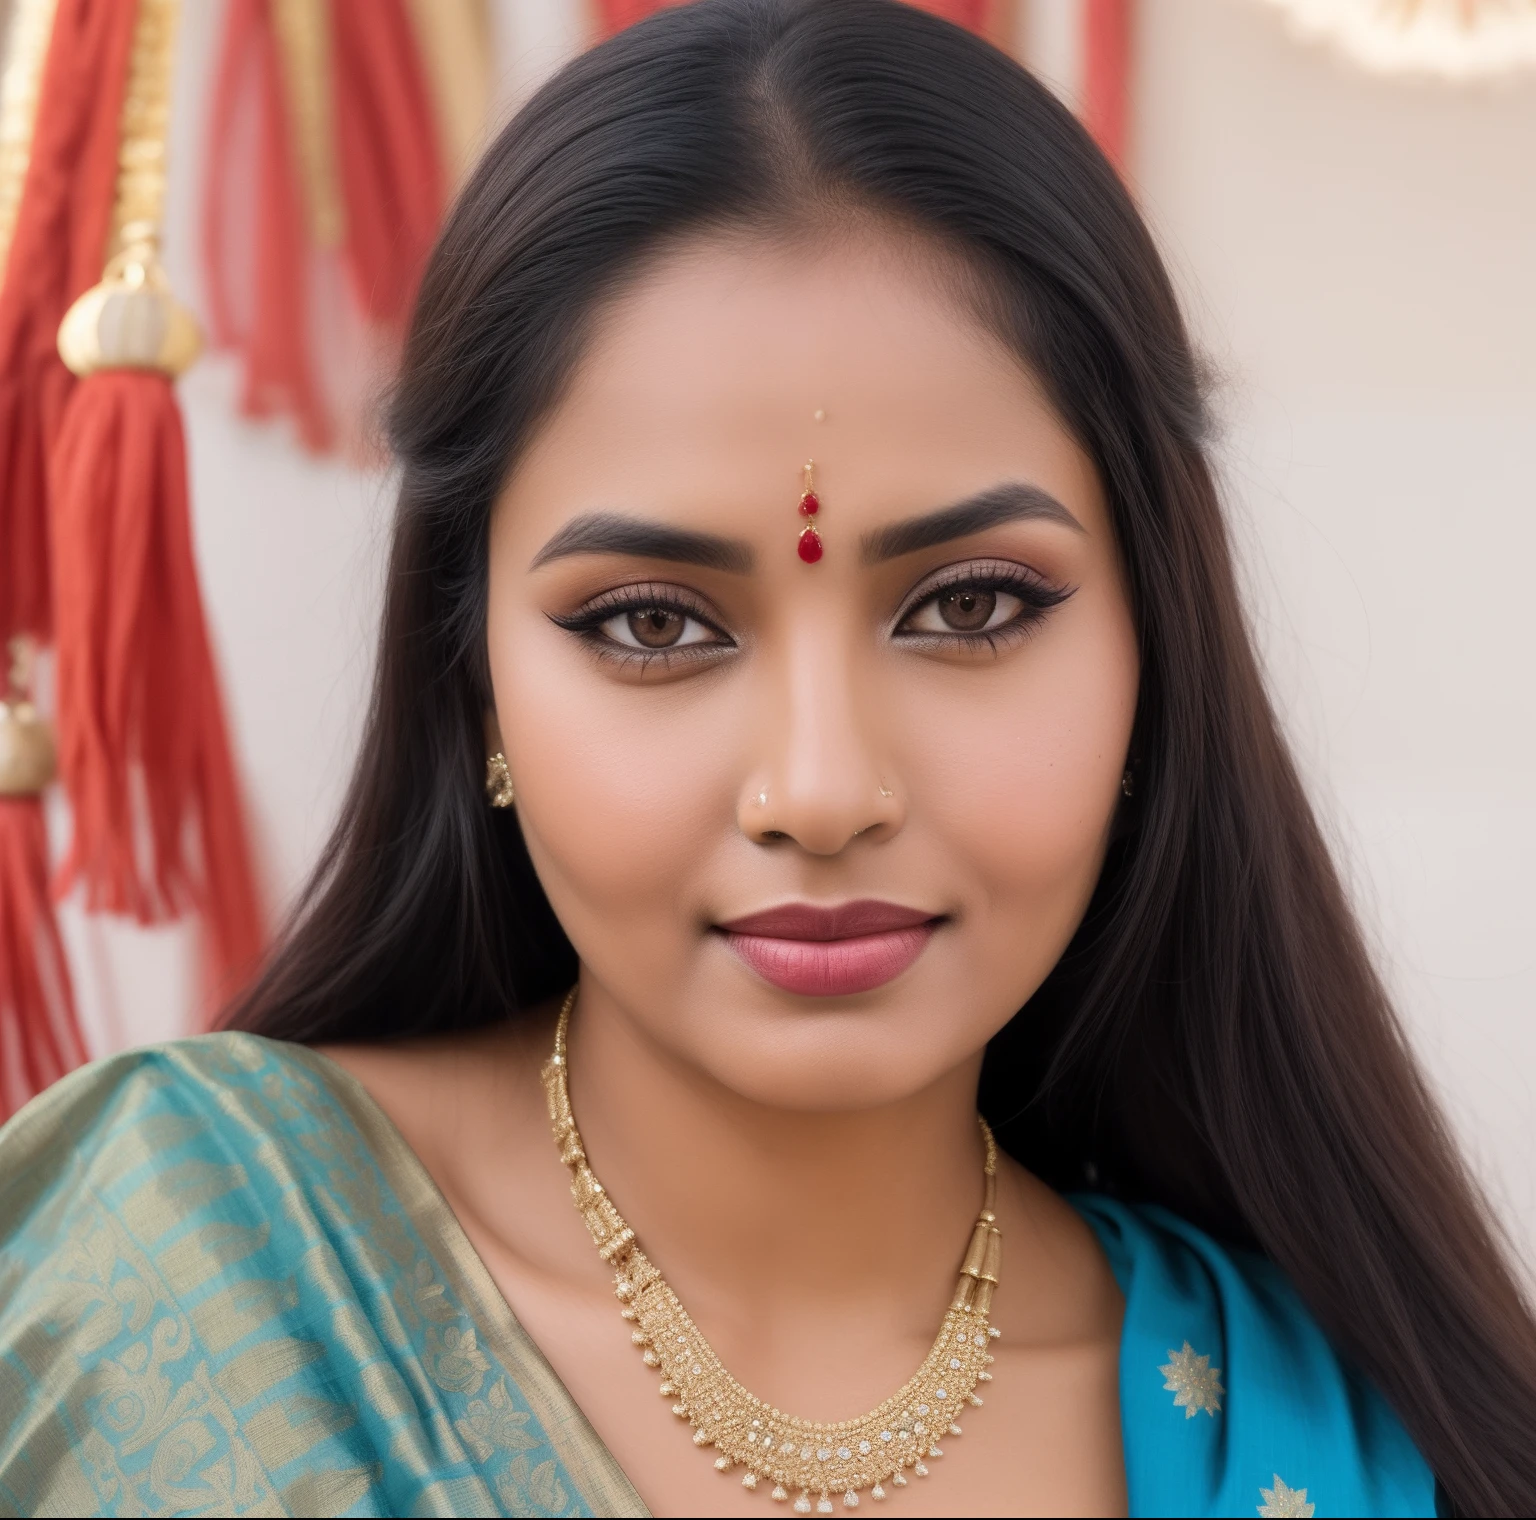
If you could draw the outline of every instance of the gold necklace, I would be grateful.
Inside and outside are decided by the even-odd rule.
[[[842,1493],[844,1506],[857,1508],[860,1490],[867,1487],[876,1501],[885,1498],[885,1483],[905,1487],[907,1468],[920,1477],[928,1475],[926,1460],[942,1456],[938,1438],[962,1433],[957,1421],[962,1405],[982,1405],[975,1385],[991,1380],[989,1342],[1000,1334],[987,1321],[1001,1259],[1001,1236],[994,1214],[997,1149],[989,1127],[979,1119],[986,1147],[984,1199],[961,1269],[957,1291],[931,1350],[909,1383],[865,1416],[833,1424],[795,1419],[756,1398],[732,1378],[618,1212],[589,1166],[568,1096],[566,1045],[574,989],[561,1007],[553,1053],[542,1072],[556,1142],[572,1176],[572,1195],[603,1260],[613,1268],[622,1317],[633,1324],[632,1341],[661,1378],[660,1393],[673,1401],[673,1413],[692,1425],[694,1445],[718,1449],[715,1466],[722,1474],[743,1466],[745,1489],[772,1482],[772,1498],[785,1502],[796,1488],[795,1513],[818,1512],[832,1514],[831,1493]]]

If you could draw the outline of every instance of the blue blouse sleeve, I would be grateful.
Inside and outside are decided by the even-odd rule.
[[[1435,1479],[1392,1410],[1370,1384],[1345,1367],[1283,1273],[1265,1258],[1227,1249],[1161,1207],[1125,1205],[1097,1195],[1079,1195],[1070,1200],[1095,1231],[1126,1299],[1119,1380],[1131,1516],[1434,1516]]]

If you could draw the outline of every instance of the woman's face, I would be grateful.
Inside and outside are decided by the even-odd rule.
[[[604,312],[566,396],[539,431],[501,496],[491,528],[488,635],[496,711],[531,859],[581,961],[584,994],[609,1002],[668,1054],[755,1102],[806,1109],[858,1108],[911,1095],[970,1060],[1037,988],[1074,934],[1097,880],[1118,801],[1137,695],[1139,660],[1124,580],[1099,479],[1028,373],[966,314],[936,258],[872,233],[812,250],[721,237],[671,254]],[[806,462],[813,460],[821,559],[799,555]]]

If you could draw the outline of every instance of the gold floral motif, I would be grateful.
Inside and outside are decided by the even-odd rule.
[[[1174,1406],[1185,1410],[1186,1420],[1202,1410],[1212,1417],[1221,1410],[1221,1397],[1226,1391],[1220,1382],[1220,1370],[1210,1367],[1210,1356],[1197,1356],[1187,1339],[1180,1351],[1169,1350],[1170,1362],[1157,1369],[1166,1377],[1164,1388],[1175,1393]]]
[[[486,1462],[497,1448],[515,1451],[534,1450],[540,1443],[539,1438],[525,1430],[531,1415],[514,1407],[503,1376],[491,1386],[487,1398],[471,1400],[464,1418],[456,1421],[455,1428],[480,1462]]]
[[[199,1357],[188,1372],[179,1365],[198,1345],[190,1322],[138,1245],[111,1215],[97,1215],[76,1227],[51,1286],[52,1305],[61,1320],[78,1324],[75,1354],[93,1354],[125,1333],[135,1337],[114,1356],[97,1361],[92,1379],[79,1383],[71,1394],[72,1418],[89,1432],[79,1454],[82,1472],[98,1496],[90,1507],[109,1502],[121,1514],[156,1510],[236,1513],[254,1508],[272,1490],[266,1472],[210,1378],[206,1361]],[[88,1397],[96,1397],[94,1421],[86,1419]]]
[[[1265,1502],[1257,1508],[1257,1513],[1264,1520],[1311,1520],[1316,1507],[1307,1501],[1307,1489],[1292,1490],[1278,1475],[1274,1474],[1274,1488],[1261,1488],[1261,1494]]]
[[[508,1515],[519,1519],[562,1514],[571,1503],[551,1458],[534,1465],[527,1456],[519,1454],[498,1477],[496,1487]]]
[[[429,1328],[426,1333],[426,1365],[433,1382],[445,1392],[469,1394],[479,1393],[491,1365],[477,1345],[474,1329],[449,1326],[443,1329]]]

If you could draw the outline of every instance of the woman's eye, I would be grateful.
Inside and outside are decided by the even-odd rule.
[[[607,619],[599,625],[601,633],[613,642],[627,647],[654,650],[666,649],[715,641],[714,632],[701,622],[673,608],[662,606],[630,608]]]
[[[902,631],[914,633],[979,633],[1007,626],[1018,619],[1026,606],[1020,597],[1004,590],[979,586],[960,586],[945,591],[923,603],[904,622]]]

